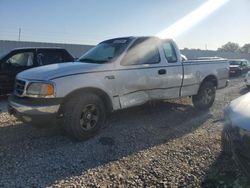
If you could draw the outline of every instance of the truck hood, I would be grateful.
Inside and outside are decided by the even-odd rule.
[[[18,74],[17,78],[21,79],[34,80],[52,80],[57,78],[60,77],[77,74],[94,72],[96,71],[100,71],[107,70],[107,66],[110,66],[110,64],[97,64],[91,63],[73,62],[69,62],[67,63],[53,64],[51,65],[43,66],[35,68],[29,69]]]

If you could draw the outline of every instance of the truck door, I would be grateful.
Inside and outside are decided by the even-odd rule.
[[[34,50],[23,50],[19,51],[16,51],[12,53],[11,53],[2,60],[1,65],[1,73],[0,77],[1,89],[0,87],[2,93],[5,94],[12,92],[14,85],[16,75],[20,72],[29,68],[32,68],[34,65]]]
[[[122,108],[143,104],[153,98],[150,95],[150,91],[152,91],[163,86],[166,74],[166,67],[162,66],[159,50],[158,48],[159,40],[157,39],[146,37],[142,37],[137,39],[129,49],[123,58],[119,70],[116,75],[117,80],[118,80],[116,88],[119,95],[120,101]]]

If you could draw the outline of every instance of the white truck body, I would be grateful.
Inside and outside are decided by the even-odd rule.
[[[162,60],[157,64],[129,65],[124,66],[120,64],[120,62],[126,52],[113,62],[111,63],[99,64],[76,62],[50,65],[28,70],[17,75],[17,79],[31,81],[53,81],[56,86],[56,92],[55,97],[62,98],[66,96],[72,92],[81,88],[98,88],[108,94],[112,102],[114,110],[120,109],[142,104],[150,100],[161,99],[170,99],[196,95],[200,86],[200,85],[207,76],[214,76],[217,80],[217,88],[222,88],[226,86],[228,78],[229,67],[226,59],[212,60],[196,60],[183,62],[181,61],[180,52],[175,43],[171,41],[174,45],[178,57],[178,61],[174,63],[168,63],[163,51],[160,47],[159,52]],[[166,74],[163,75],[157,74],[160,69],[166,69]]]
[[[228,61],[224,59],[208,60],[195,60],[182,62],[180,51],[173,40],[162,40],[152,37],[129,37],[129,38],[110,39],[107,44],[114,44],[129,40],[127,45],[118,56],[110,61],[104,62],[89,62],[83,58],[94,52],[89,52],[81,58],[82,62],[72,62],[59,64],[55,64],[27,70],[18,74],[16,78],[17,82],[22,84],[20,93],[20,86],[16,86],[16,91],[9,100],[10,109],[19,117],[24,121],[33,119],[32,115],[42,115],[46,116],[46,113],[54,114],[57,117],[63,117],[65,100],[73,94],[82,91],[81,95],[88,91],[92,92],[95,91],[101,96],[105,96],[105,102],[109,104],[109,110],[112,111],[126,108],[143,104],[151,100],[161,100],[179,98],[189,96],[196,96],[203,83],[207,81],[213,84],[212,87],[220,89],[227,86],[229,71],[229,66]],[[35,82],[48,83],[52,83],[54,87],[54,94],[48,98],[40,99],[44,102],[32,103],[32,99],[39,100],[37,96],[30,96],[27,91],[30,84]],[[142,53],[144,48],[143,43],[139,43],[140,50],[135,53],[131,49],[137,50],[136,42],[140,40],[152,40],[157,41],[157,46],[154,53],[158,55],[151,56],[149,52],[149,58],[153,63],[124,64],[130,58],[136,56],[136,62],[143,62],[144,55],[146,58],[148,54],[144,54],[141,58],[137,58],[137,53]],[[60,99],[58,103],[52,102],[48,102],[54,99]],[[27,100],[27,105],[22,99]],[[101,42],[96,48],[102,45]],[[107,43],[104,40],[103,45]]]

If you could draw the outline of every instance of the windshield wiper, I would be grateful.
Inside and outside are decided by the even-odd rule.
[[[97,60],[88,58],[85,58],[77,60],[81,62],[95,63],[105,63],[109,61],[105,60]]]

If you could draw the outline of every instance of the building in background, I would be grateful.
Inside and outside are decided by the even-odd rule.
[[[72,44],[54,43],[33,42],[16,41],[0,40],[0,55],[4,53],[6,53],[15,48],[32,47],[57,47],[64,48],[70,52],[75,58],[79,57],[94,46],[90,45],[86,45]]]

